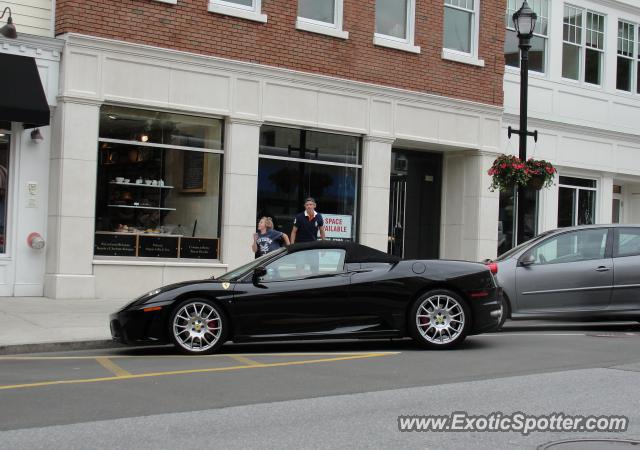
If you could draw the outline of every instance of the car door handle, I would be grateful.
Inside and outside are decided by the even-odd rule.
[[[595,270],[599,272],[603,272],[611,270],[609,269],[611,268],[604,266],[600,266],[595,269]]]

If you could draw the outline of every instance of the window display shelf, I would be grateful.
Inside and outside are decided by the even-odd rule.
[[[141,183],[121,183],[113,181],[112,180],[109,184],[125,186],[145,187],[150,188],[171,189],[175,188],[173,187],[175,186],[170,186],[166,185],[162,186],[158,185],[152,185]]]
[[[149,206],[141,206],[119,205],[115,205],[109,204],[108,207],[118,208],[137,209],[155,210],[170,211],[176,211],[176,208],[157,207]]]

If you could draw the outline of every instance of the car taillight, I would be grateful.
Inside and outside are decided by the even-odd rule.
[[[497,263],[493,262],[489,262],[489,263],[484,264],[488,267],[492,274],[494,274],[494,275],[498,273],[498,267]]]

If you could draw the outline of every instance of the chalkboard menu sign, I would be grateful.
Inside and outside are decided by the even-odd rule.
[[[176,258],[178,257],[178,237],[155,236],[147,235],[141,235],[139,238],[139,251],[138,256],[143,257],[153,257]]]
[[[115,256],[136,256],[137,240],[137,236],[128,234],[110,234],[96,233],[94,243],[94,255]]]
[[[218,239],[206,238],[198,238],[182,237],[180,247],[180,257],[183,258],[210,259],[218,259]]]
[[[206,177],[207,173],[206,158],[206,154],[202,152],[188,151],[183,152],[183,163],[182,192],[206,193]]]

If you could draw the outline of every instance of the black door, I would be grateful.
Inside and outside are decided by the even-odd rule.
[[[267,273],[256,285],[250,281],[237,284],[234,293],[233,308],[235,336],[240,339],[247,338],[273,338],[307,334],[339,334],[345,331],[349,324],[349,319],[344,307],[348,300],[350,276],[344,269],[344,250],[335,249],[317,250],[301,251],[286,255],[266,266]]]
[[[393,149],[392,156],[389,227],[389,252],[408,259],[430,259],[439,257],[442,177],[442,154]]]

